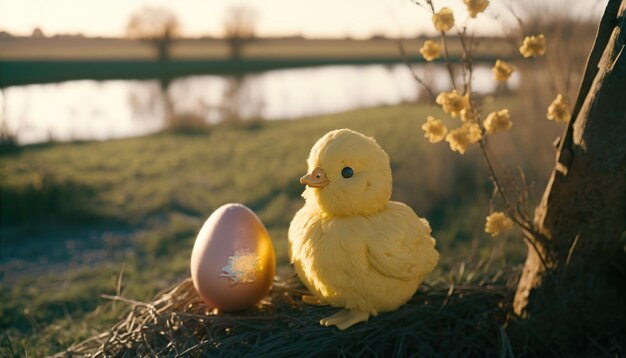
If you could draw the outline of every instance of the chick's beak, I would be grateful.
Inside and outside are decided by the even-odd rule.
[[[315,188],[322,188],[328,185],[329,181],[323,169],[315,167],[312,172],[300,178],[300,183]]]

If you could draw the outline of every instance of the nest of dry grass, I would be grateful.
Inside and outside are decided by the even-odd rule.
[[[250,310],[236,314],[218,313],[203,303],[196,294],[190,279],[185,280],[172,288],[159,294],[153,302],[138,302],[119,297],[109,298],[128,303],[131,309],[126,316],[108,331],[93,337],[58,354],[62,356],[119,357],[152,356],[266,356],[350,356],[354,355],[395,356],[465,356],[506,355],[511,352],[509,341],[502,327],[510,311],[512,287],[500,276],[487,281],[463,285],[443,283],[432,286],[423,285],[409,302],[396,311],[381,314],[340,333],[336,328],[322,327],[318,323],[321,318],[333,313],[338,309],[328,306],[312,305],[302,302],[302,295],[309,294],[295,277],[277,280],[274,284],[269,297]]]

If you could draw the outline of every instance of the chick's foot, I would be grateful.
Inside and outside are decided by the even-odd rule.
[[[331,316],[324,318],[320,320],[320,324],[327,327],[335,325],[340,330],[344,330],[360,322],[368,321],[369,317],[369,313],[358,310],[352,309],[344,309]]]
[[[302,295],[301,298],[302,302],[307,304],[312,305],[323,306],[328,305],[326,302],[320,299],[315,296],[309,295]]]

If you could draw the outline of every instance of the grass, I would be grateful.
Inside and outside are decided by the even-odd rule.
[[[511,240],[517,234],[495,239],[482,234],[484,216],[488,214],[491,188],[476,147],[463,156],[450,152],[446,144],[430,145],[422,136],[421,125],[428,114],[439,114],[436,109],[419,103],[366,109],[293,121],[271,121],[224,125],[193,133],[166,132],[145,137],[110,141],[45,144],[24,147],[0,154],[0,217],[3,247],[16,251],[29,243],[45,251],[66,250],[65,234],[76,228],[88,227],[96,231],[96,248],[117,255],[84,259],[86,265],[60,266],[56,273],[44,275],[26,275],[15,269],[3,273],[0,290],[0,312],[3,335],[0,339],[0,354],[43,355],[57,352],[112,325],[126,306],[101,299],[100,294],[120,295],[136,300],[148,300],[157,292],[188,276],[188,261],[195,236],[205,218],[216,208],[227,202],[241,202],[253,209],[266,225],[273,240],[279,267],[287,265],[287,227],[296,210],[302,205],[300,178],[306,171],[305,160],[312,145],[320,136],[332,129],[346,127],[374,136],[391,157],[394,174],[394,199],[406,202],[431,222],[443,260],[431,280],[442,280],[467,257],[493,262],[495,272],[500,267],[521,263],[526,251],[520,240]],[[520,146],[525,131],[535,131],[549,137],[555,129],[537,130],[543,123],[526,127],[520,114],[518,134],[494,139],[494,147],[502,157],[534,157],[538,160],[522,163],[530,177],[547,177],[546,163],[538,153],[550,147]],[[524,111],[516,100],[507,98],[497,104],[510,108],[514,114]],[[37,266],[36,259],[27,254],[23,258]],[[78,235],[77,240],[89,241],[88,235]],[[81,256],[82,252],[68,249],[71,255]]]

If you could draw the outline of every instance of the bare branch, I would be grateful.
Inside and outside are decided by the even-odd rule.
[[[453,89],[457,89],[456,83],[453,70],[452,65],[449,59],[449,55],[446,35],[444,31],[441,31],[441,40],[444,50],[444,58],[447,70],[450,77],[451,82]]]
[[[434,103],[436,98],[435,94],[432,90],[417,74],[412,67],[408,56],[405,51],[404,47],[400,39],[399,41],[398,39],[397,44],[402,57],[403,61],[407,67],[411,74],[414,79],[421,85],[425,88],[429,95],[431,103]]]

